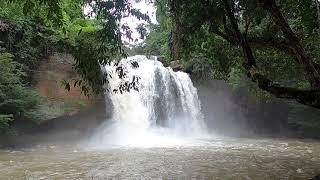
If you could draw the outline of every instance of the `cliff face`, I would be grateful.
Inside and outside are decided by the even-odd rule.
[[[82,134],[86,131],[91,131],[107,118],[106,105],[104,95],[101,95],[93,97],[88,97],[82,94],[79,87],[71,87],[70,91],[68,91],[60,84],[61,80],[71,81],[71,80],[80,78],[79,74],[73,69],[74,59],[70,54],[55,53],[42,62],[34,75],[35,85],[37,91],[41,96],[46,97],[51,104],[45,106],[49,106],[45,110],[52,114],[49,118],[40,125],[36,131],[45,133],[52,132],[62,132],[73,131]],[[57,113],[53,113],[58,109],[60,110]]]
[[[83,100],[87,102],[91,102],[90,98],[89,98],[81,94],[81,91],[79,87],[74,87],[72,85],[70,91],[66,91],[61,85],[60,81],[63,80],[71,81],[73,79],[77,79],[80,77],[77,73],[72,67],[74,60],[72,56],[68,54],[59,53],[55,53],[40,64],[40,66],[35,76],[36,84],[36,88],[39,94],[50,99],[55,100]]]

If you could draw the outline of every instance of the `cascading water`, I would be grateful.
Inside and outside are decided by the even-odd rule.
[[[101,126],[93,137],[92,141],[96,145],[104,147],[112,145],[129,146],[160,146],[181,143],[189,138],[197,138],[204,137],[206,133],[206,129],[203,120],[196,88],[194,87],[190,78],[185,72],[175,72],[170,68],[164,67],[161,62],[154,59],[149,59],[144,56],[134,56],[120,61],[121,66],[127,70],[127,76],[123,79],[119,79],[116,71],[116,67],[112,65],[106,66],[106,70],[112,77],[109,83],[109,89],[118,89],[121,81],[126,80],[130,81],[133,76],[139,76],[138,91],[133,90],[129,92],[120,93],[111,91],[107,92],[113,106],[113,115],[112,119]],[[133,60],[139,64],[139,68],[133,68],[132,64]]]

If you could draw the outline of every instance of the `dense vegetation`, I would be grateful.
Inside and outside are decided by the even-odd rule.
[[[319,72],[320,54],[320,40],[319,1],[315,0],[303,1],[294,1],[288,0],[284,1],[242,0],[193,1],[179,0],[157,0],[155,4],[157,8],[157,19],[160,24],[150,25],[151,32],[147,37],[144,44],[138,45],[135,49],[136,53],[144,53],[150,55],[160,55],[168,61],[178,61],[189,72],[198,79],[221,79],[231,84],[234,88],[235,97],[250,95],[244,102],[237,97],[235,101],[247,112],[248,116],[254,115],[253,121],[249,120],[253,126],[260,124],[265,127],[276,122],[274,126],[283,126],[310,132],[317,132],[319,127],[319,118],[314,118],[319,115],[319,111],[308,107],[320,108],[320,80]],[[280,111],[273,111],[278,117],[271,116],[261,117],[268,111],[268,107],[277,107]],[[273,97],[286,100],[281,102]],[[247,89],[245,95],[242,89]]]
[[[0,14],[0,40],[1,52],[0,56],[1,62],[1,77],[0,84],[1,99],[0,112],[1,116],[0,121],[0,129],[1,133],[15,133],[11,127],[16,122],[36,124],[41,120],[45,119],[47,114],[44,114],[39,108],[40,105],[44,105],[47,101],[36,93],[33,87],[34,83],[32,77],[41,61],[53,51],[59,45],[59,41],[62,41],[64,37],[57,27],[52,21],[47,19],[46,8],[47,5],[40,5],[34,6],[31,1],[25,4],[18,2],[1,1]],[[35,8],[34,11],[29,11],[29,6]]]
[[[192,73],[198,80],[221,79],[232,84],[236,93],[245,87],[250,97],[246,103],[238,103],[252,113],[261,104],[267,104],[272,101],[274,97],[290,100],[281,111],[286,113],[285,119],[291,119],[295,127],[318,128],[316,115],[303,121],[296,115],[307,107],[298,105],[296,103],[320,109],[320,23],[319,2],[315,0],[304,1],[300,0],[271,1],[261,0],[155,0],[158,24],[141,24],[136,29],[145,41],[137,45],[133,49],[125,48],[122,42],[123,37],[131,38],[132,30],[126,25],[120,25],[121,18],[131,15],[149,22],[149,17],[133,8],[129,0],[115,0],[111,1],[97,0],[0,0],[0,41],[1,51],[0,58],[2,78],[0,82],[0,128],[7,129],[11,122],[18,119],[36,119],[39,114],[34,111],[41,101],[32,89],[33,83],[32,74],[39,64],[41,60],[54,52],[64,52],[72,54],[76,61],[74,67],[83,79],[77,79],[72,82],[61,81],[67,90],[72,86],[79,86],[84,94],[101,92],[103,84],[108,83],[109,76],[100,72],[99,64],[108,64],[113,60],[133,54],[159,55],[167,62],[175,61],[181,63],[185,70]],[[135,84],[138,78],[132,80],[119,85],[119,92],[128,91],[136,88]],[[126,76],[126,71],[121,66],[117,69],[120,77]],[[312,109],[313,114],[318,114],[317,110]],[[151,32],[147,34],[147,27]],[[133,62],[134,67],[139,66]]]
[[[61,84],[68,90],[73,86],[78,86],[85,95],[94,94],[101,92],[103,84],[107,82],[107,74],[101,73],[99,63],[102,64],[110,63],[111,59],[125,56],[122,46],[121,36],[124,34],[129,38],[131,34],[127,26],[122,26],[121,32],[118,26],[119,20],[123,17],[131,14],[139,18],[147,20],[147,16],[132,8],[128,1],[117,1],[113,2],[77,0],[63,0],[59,1],[43,0],[0,0],[0,45],[1,49],[0,58],[1,73],[0,86],[0,132],[7,132],[15,122],[26,122],[30,120],[34,122],[38,122],[38,120],[52,117],[56,112],[44,112],[48,110],[55,111],[55,105],[39,96],[34,89],[34,74],[42,61],[55,52],[62,52],[72,54],[75,59],[74,69],[81,75],[81,79],[74,79],[72,83],[61,79]],[[134,82],[126,82],[119,87],[120,91],[130,90],[130,88],[134,88]],[[119,76],[125,76],[125,70],[119,67]],[[89,11],[86,15],[84,11],[85,6]]]
[[[319,95],[320,77],[318,72],[319,60],[319,40],[318,1],[283,1],[279,2],[273,1],[196,1],[198,2],[188,1],[170,0],[172,1],[157,1],[159,26],[155,27],[146,41],[145,51],[148,53],[151,44],[163,44],[161,36],[168,35],[168,31],[173,33],[166,39],[172,54],[171,59],[180,60],[188,66],[193,66],[193,70],[201,72],[208,71],[217,78],[227,79],[228,75],[235,68],[240,69],[261,89],[277,97],[295,100],[303,104],[319,108]],[[154,53],[158,53],[159,49],[164,49],[156,47]],[[214,68],[214,72],[209,71]]]
[[[0,52],[0,98],[1,102],[0,111],[0,132],[8,128],[10,121],[21,118],[33,119],[36,118],[32,111],[37,104],[39,100],[35,92],[27,88],[23,83],[21,79],[24,74],[22,70],[21,64],[17,63],[18,62],[13,61],[13,57],[10,53]]]

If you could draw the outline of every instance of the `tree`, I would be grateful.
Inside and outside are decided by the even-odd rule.
[[[122,37],[131,38],[130,28],[124,24],[120,26],[120,20],[125,17],[129,16],[133,16],[141,20],[149,21],[149,17],[138,10],[132,7],[131,1],[127,0],[83,0],[79,1],[73,0],[29,0],[24,0],[20,1],[14,0],[1,0],[7,5],[17,6],[21,7],[14,10],[24,14],[24,16],[29,18],[31,22],[44,29],[52,29],[56,36],[55,42],[50,42],[49,45],[57,46],[56,50],[72,53],[76,58],[75,68],[81,75],[83,79],[72,82],[63,82],[67,90],[71,85],[79,86],[86,95],[91,91],[97,93],[101,92],[102,88],[96,88],[104,86],[110,76],[107,74],[102,74],[102,76],[92,76],[92,70],[110,63],[114,60],[126,57],[122,42]],[[82,54],[86,52],[99,59],[87,58],[83,58],[89,56],[80,56],[76,53]],[[124,68],[119,66],[119,76],[124,77],[126,74]],[[124,82],[122,90],[129,90],[134,87],[127,88],[125,84],[131,84]],[[78,41],[86,37],[95,42]],[[84,7],[88,10],[87,14],[83,14]],[[84,49],[90,44],[93,48]],[[42,20],[38,23],[36,19]],[[84,50],[80,53],[79,49]],[[23,12],[19,11],[23,8]],[[136,83],[137,79],[132,84]],[[117,63],[114,65],[120,65]]]
[[[37,69],[41,61],[54,52],[62,52],[71,53],[75,58],[76,62],[74,67],[82,77],[71,82],[62,81],[67,90],[72,86],[79,86],[84,94],[104,92],[103,85],[107,84],[109,75],[101,71],[100,65],[110,64],[112,59],[119,59],[126,56],[123,50],[121,36],[131,30],[124,26],[120,27],[120,19],[131,14],[139,18],[147,20],[149,18],[131,7],[130,1],[123,1],[119,0],[115,1],[59,0],[55,1],[47,0],[0,0],[0,102],[0,133],[6,132],[18,123],[23,123],[27,121],[31,125],[35,122],[40,122],[45,114],[38,108],[39,104],[47,100],[40,98],[34,90],[32,75]],[[133,78],[131,82],[125,81],[119,85],[119,92],[129,91],[132,89],[137,89],[135,85],[137,78]],[[114,63],[117,67],[117,72],[120,77],[126,77],[126,70],[118,63]],[[90,10],[89,14],[84,14],[83,9],[85,6]],[[136,67],[139,66],[133,62],[131,66]]]
[[[320,37],[320,9],[319,5],[320,7],[319,2],[318,0],[314,0],[315,2],[316,9],[317,13],[318,25],[318,31]]]
[[[36,93],[32,90],[28,89],[23,83],[21,78],[25,75],[22,70],[23,66],[18,63],[13,61],[13,55],[4,51],[2,48],[0,51],[0,132],[2,133],[6,131],[10,128],[11,123],[16,120],[37,120],[37,115],[34,111],[38,104],[40,99]]]
[[[183,51],[189,44],[190,36],[200,31],[204,25],[209,25],[210,32],[221,37],[233,45],[242,47],[243,57],[243,66],[249,78],[254,82],[262,89],[280,98],[292,99],[309,106],[320,108],[320,80],[318,64],[309,54],[304,48],[296,33],[293,31],[278,4],[273,0],[269,1],[259,0],[242,0],[232,1],[228,0],[206,1],[190,1],[172,0],[168,2],[175,25],[174,32],[174,38],[175,42],[174,49],[175,58],[181,58]],[[292,59],[297,65],[302,67],[304,74],[310,85],[308,91],[300,88],[283,86],[270,79],[261,72],[254,53],[263,48],[271,48],[280,50],[290,55]],[[300,12],[296,13],[286,12],[286,17],[296,19],[296,14],[301,17],[299,14],[314,12],[313,10],[308,12]],[[308,31],[316,28],[303,23],[298,26],[304,26]],[[282,3],[283,6],[296,4],[289,0]],[[304,38],[312,35],[308,32],[301,32],[308,34],[299,38]],[[313,14],[307,14],[307,18]],[[315,17],[310,21],[316,21]],[[298,2],[302,4],[306,2]],[[311,5],[307,8],[311,9]],[[316,42],[313,46],[317,46]],[[258,27],[261,30],[257,31]]]
[[[145,38],[147,34],[147,32],[146,25],[142,23],[140,24],[136,27],[136,29],[140,36],[140,39],[145,39]]]

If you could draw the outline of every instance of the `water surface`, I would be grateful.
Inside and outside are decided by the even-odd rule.
[[[14,150],[0,150],[0,179],[106,179],[110,178],[117,179],[308,179],[320,173],[320,142],[309,140],[281,139],[236,139],[224,138],[222,139],[206,140],[164,147],[159,146],[146,148],[132,147],[111,147],[104,149],[98,149],[67,145],[40,145],[34,148]]]

